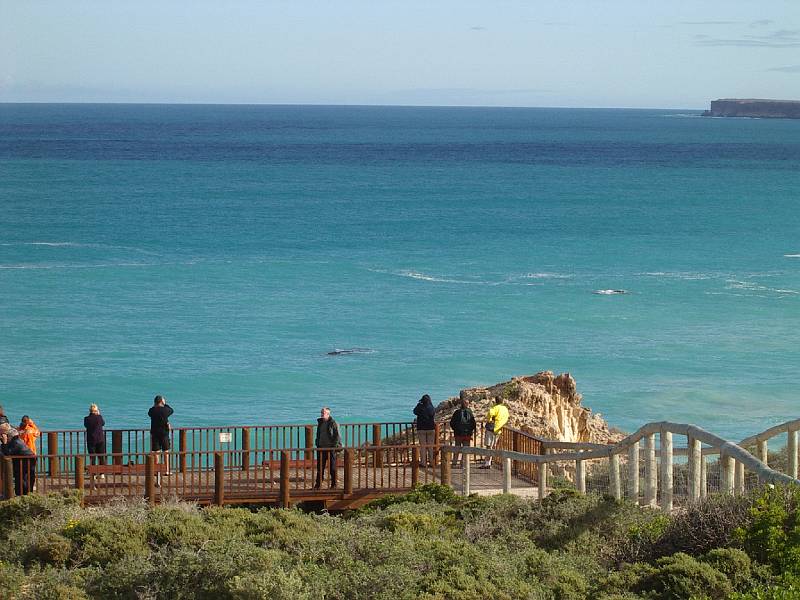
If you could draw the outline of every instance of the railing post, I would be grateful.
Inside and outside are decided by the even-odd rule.
[[[622,496],[621,492],[620,471],[619,454],[612,454],[609,458],[609,464],[610,478],[609,482],[610,486],[610,491],[615,500],[620,500]]]
[[[186,454],[187,450],[187,431],[184,429],[179,429],[179,445],[178,464],[179,472],[184,473],[187,471],[187,458]]]
[[[377,424],[373,424],[373,430],[372,434],[373,440],[373,444],[376,448],[380,448],[382,444],[382,434],[381,425],[376,423]],[[374,464],[376,468],[383,468],[383,453],[381,449],[377,449],[374,454]]]
[[[304,457],[305,461],[313,461],[314,457],[314,441],[315,436],[314,431],[314,425],[306,425],[305,428],[304,453]]]
[[[788,433],[787,447],[788,459],[788,475],[796,479],[798,476],[798,430],[790,430]]]
[[[121,455],[123,450],[122,448],[123,432],[120,430],[112,430],[111,434],[112,444],[112,454],[114,455],[111,462],[115,465],[122,465],[123,459]]]
[[[707,461],[706,456],[702,454],[702,450],[701,449],[700,464],[700,497],[703,498],[707,497],[708,490],[707,479]]]
[[[224,470],[224,455],[220,452],[214,452],[214,503],[218,506],[223,506],[224,502],[224,479],[225,475]]]
[[[736,461],[735,466],[735,493],[740,495],[744,493],[745,489],[745,475],[744,464],[740,461]]]
[[[514,430],[512,433],[512,451],[519,452],[520,440],[520,435],[518,431]],[[512,474],[518,474],[518,468],[516,464],[516,461],[512,461]]]
[[[692,437],[687,437],[688,463],[688,490],[690,500],[695,501],[701,497],[701,489],[702,481],[701,472],[702,446],[700,441]]]
[[[542,462],[538,464],[538,497],[540,500],[544,499],[546,495],[548,467],[546,462]]]
[[[503,493],[510,494],[512,486],[511,471],[512,463],[511,458],[503,458]]]
[[[439,441],[440,431],[440,423],[434,423],[434,441],[433,464],[434,465],[430,465],[435,468],[437,465],[436,461],[438,460],[439,455],[440,439]]]
[[[283,508],[290,508],[290,491],[289,487],[290,481],[290,455],[289,451],[284,450],[281,451],[280,474],[280,482],[279,486],[280,492],[280,503]]]
[[[757,446],[758,450],[758,458],[766,465],[768,465],[768,441],[766,440],[759,441]]]
[[[469,496],[471,492],[471,462],[469,459],[469,455],[463,454],[462,455],[464,458],[463,464],[462,477],[462,492],[464,496]]]
[[[59,451],[58,436],[58,432],[48,432],[47,436],[48,444],[48,455],[50,455],[48,459],[48,472],[50,477],[57,477],[59,473],[59,460],[58,455]]]
[[[657,474],[655,448],[655,434],[648,434],[645,439],[645,484],[644,505],[654,506],[656,503],[658,486],[657,483]]]
[[[416,487],[418,483],[419,475],[419,469],[420,451],[418,446],[414,446],[412,449],[412,461],[411,478],[412,476],[411,484],[412,488]]]
[[[671,511],[673,506],[673,455],[672,432],[663,429],[660,433],[660,467],[662,484],[661,499],[660,506],[665,511]]]
[[[576,488],[579,493],[586,494],[586,475],[585,460],[575,460],[575,469]]]
[[[249,471],[251,458],[250,454],[251,448],[251,433],[250,428],[244,427],[241,433],[242,455],[242,470],[246,472]]]
[[[732,495],[734,491],[734,474],[735,468],[734,464],[735,462],[733,458],[721,453],[719,458],[722,471],[721,484],[721,491]]]
[[[353,493],[353,470],[354,458],[353,454],[354,452],[352,448],[346,448],[344,451],[344,493],[347,497]]]
[[[451,453],[445,450],[441,450],[440,475],[441,481],[440,483],[445,486],[451,486],[451,459],[450,457]]]
[[[13,463],[11,458],[7,457],[2,457],[3,479],[3,495],[6,500],[13,498],[15,495],[15,491],[13,475]]]
[[[152,452],[147,455],[145,461],[145,497],[151,506],[155,504],[156,489],[155,486],[155,456]]]
[[[75,471],[74,475],[75,485],[75,489],[83,491],[85,486],[85,459],[83,455],[79,455],[75,457]]]
[[[639,495],[639,465],[640,445],[638,441],[630,446],[628,450],[628,480],[627,491],[629,499],[634,503],[638,503]]]

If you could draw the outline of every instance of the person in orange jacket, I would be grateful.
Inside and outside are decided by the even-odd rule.
[[[24,415],[18,428],[19,437],[32,451],[35,455],[37,452],[37,447],[36,440],[40,437],[41,433],[37,426],[28,415]]]

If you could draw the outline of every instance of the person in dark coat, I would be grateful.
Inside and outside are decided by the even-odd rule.
[[[476,429],[476,421],[473,413],[469,407],[469,403],[466,398],[462,398],[460,402],[460,408],[453,413],[450,421],[450,425],[453,431],[455,446],[467,446],[471,445],[473,436]],[[457,466],[459,462],[460,452],[455,452],[453,456],[452,466]],[[468,456],[463,454],[462,463],[464,459],[468,460]]]
[[[148,414],[151,420],[151,452],[160,452],[163,456],[164,460],[167,465],[167,475],[169,475],[169,460],[168,453],[170,449],[170,432],[171,426],[169,420],[174,411],[166,402],[164,396],[158,395],[154,399],[154,405],[149,409]],[[156,456],[156,464],[160,463],[158,453]]]
[[[36,480],[37,457],[19,436],[17,430],[11,428],[7,422],[0,426],[0,453],[5,457],[10,457],[12,461],[15,495],[19,496],[28,494],[33,490]]]
[[[331,416],[329,407],[325,407],[321,409],[321,416],[318,420],[315,444],[317,448],[317,464],[315,489],[319,489],[324,478],[324,472],[327,464],[329,471],[330,487],[335,488],[337,484],[336,455],[336,450],[342,446],[338,425]]]
[[[91,404],[89,408],[89,414],[84,419],[84,426],[86,429],[86,446],[90,459],[90,465],[94,464],[105,465],[106,443],[104,428],[105,423],[103,418],[100,413],[99,408],[96,404]]]
[[[5,424],[9,424],[9,420],[2,406],[0,406],[0,425]]]
[[[423,448],[420,454],[420,466],[434,466],[435,446],[435,412],[430,395],[424,394],[414,408],[413,412],[416,417],[416,430],[419,443]]]

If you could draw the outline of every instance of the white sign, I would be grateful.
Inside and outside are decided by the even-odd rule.
[[[219,435],[219,442],[222,443],[230,443],[232,440],[232,434],[229,432],[220,432]]]

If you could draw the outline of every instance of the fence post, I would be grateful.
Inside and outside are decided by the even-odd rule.
[[[221,507],[224,503],[224,455],[220,452],[214,452],[214,504]]]
[[[645,439],[645,482],[644,505],[654,506],[656,502],[658,486],[657,483],[657,477],[655,447],[655,434],[648,434]]]
[[[673,447],[672,432],[663,429],[660,433],[660,466],[662,485],[661,499],[660,506],[665,511],[671,511],[673,506]]]
[[[707,495],[708,490],[707,479],[707,460],[705,455],[703,455],[701,450],[700,465],[700,497],[704,499]]]
[[[464,496],[469,496],[471,492],[471,468],[470,466],[471,462],[469,459],[469,455],[463,454],[461,455],[466,459],[463,461],[462,480],[462,492]]]
[[[766,465],[768,465],[768,441],[766,440],[759,441],[757,446],[759,459]]]
[[[511,458],[503,458],[503,493],[507,494],[511,493],[512,484],[511,475],[512,462]]]
[[[284,450],[281,451],[280,474],[280,483],[279,487],[280,491],[280,503],[283,508],[290,508],[290,491],[289,487],[290,481],[290,455],[289,451]]]
[[[745,475],[744,464],[740,461],[736,461],[735,472],[735,493],[740,495],[744,493],[745,489]]]
[[[59,460],[58,455],[59,451],[58,436],[58,432],[48,432],[47,436],[48,444],[48,455],[50,455],[48,459],[48,472],[50,477],[57,477],[59,473]]]
[[[440,475],[441,480],[441,484],[449,487],[451,484],[451,460],[450,455],[451,453],[445,450],[441,450]]]
[[[353,493],[353,470],[354,458],[353,454],[354,452],[352,448],[346,448],[344,451],[344,493],[347,497]]]
[[[154,475],[155,467],[155,457],[152,452],[147,454],[145,462],[145,498],[152,507],[155,503],[155,498],[156,494],[155,489],[155,479]]]
[[[547,463],[543,462],[538,464],[538,497],[541,501],[546,496],[547,480],[548,468]]]
[[[248,427],[244,427],[241,433],[242,451],[242,470],[246,472],[249,471],[251,455],[250,456],[251,446],[251,432]]]
[[[639,465],[640,445],[638,441],[630,445],[628,452],[628,480],[627,491],[629,499],[635,503],[638,503],[639,491]]]
[[[733,458],[721,453],[719,458],[722,470],[721,487],[722,487],[721,492],[732,494],[734,490],[734,478],[735,462]]]
[[[75,489],[83,491],[85,486],[85,459],[83,455],[79,455],[75,457],[75,471],[74,475],[75,485]]]
[[[622,496],[621,492],[620,471],[619,454],[611,454],[609,460],[610,482],[611,494],[615,500],[620,500]]]
[[[111,430],[111,444],[112,460],[112,464],[117,465],[122,465],[123,461],[123,457],[121,456],[123,449],[122,450],[123,432],[120,430]]]
[[[185,473],[187,469],[187,459],[186,455],[187,449],[187,432],[183,429],[179,429],[179,447],[178,462],[179,460],[178,468],[181,473]]]
[[[586,494],[586,477],[585,460],[575,460],[575,470],[576,488],[579,493]]]
[[[418,484],[419,474],[419,461],[420,451],[418,446],[414,446],[412,449],[412,465],[411,476],[412,478],[411,485],[413,489]]]
[[[13,475],[13,466],[12,459],[8,457],[2,457],[3,479],[3,495],[6,500],[13,498],[15,495],[15,491]]]
[[[372,434],[373,440],[373,446],[379,448],[382,444],[382,434],[381,425],[376,423],[377,424],[373,424],[373,430]],[[374,454],[374,464],[376,468],[383,468],[383,452],[379,449],[377,449]]]
[[[787,449],[788,455],[788,475],[794,478],[798,477],[798,430],[790,430],[788,433]]]
[[[687,437],[688,461],[688,483],[690,500],[695,501],[699,499],[701,495],[702,475],[701,471],[702,449],[701,441],[691,437]]]

